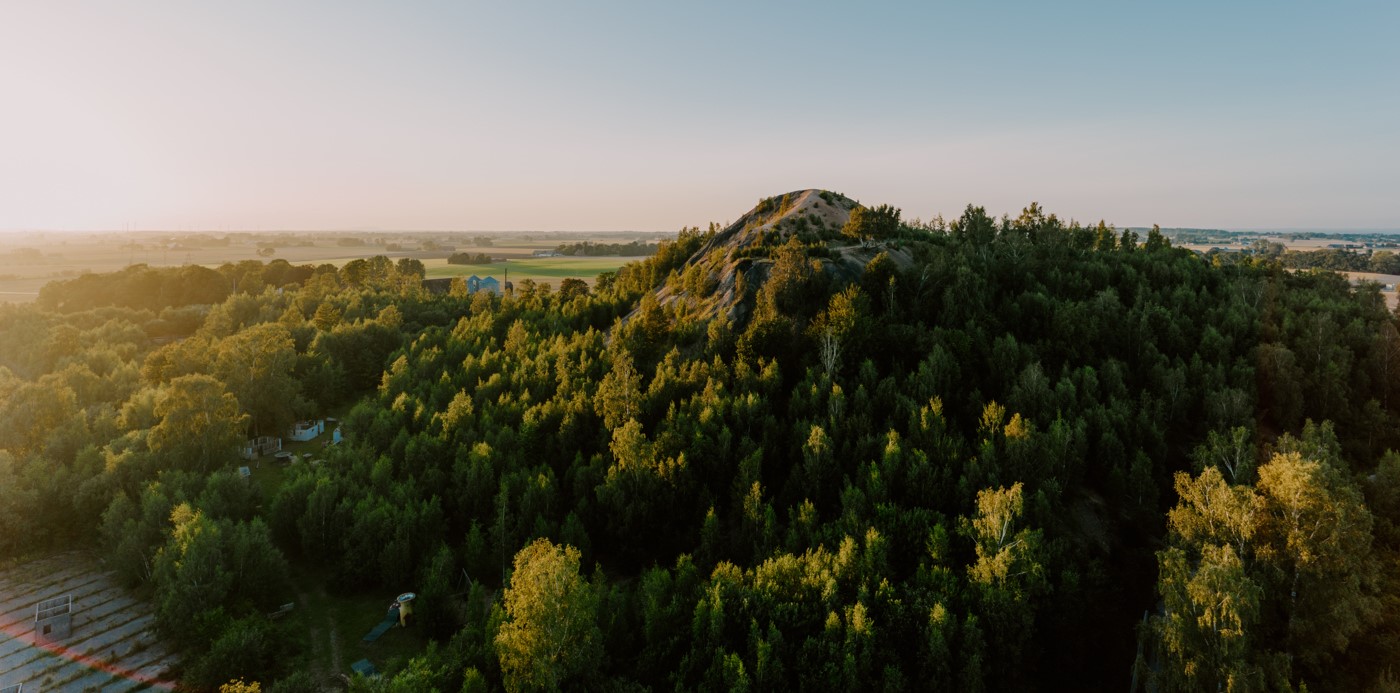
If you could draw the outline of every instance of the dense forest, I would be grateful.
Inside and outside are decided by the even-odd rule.
[[[1400,604],[1400,326],[1377,290],[1324,271],[1293,272],[1267,256],[1210,261],[1150,233],[1068,223],[1032,205],[1016,217],[994,218],[972,205],[955,221],[906,222],[898,211],[825,192],[769,198],[729,228],[685,229],[650,257],[566,290],[522,280],[507,294],[424,291],[417,262],[361,259],[338,269],[249,261],[214,269],[140,267],[49,284],[37,303],[0,309],[0,557],[23,557],[74,544],[95,545],[128,584],[150,592],[162,631],[185,648],[184,681],[199,689],[242,677],[275,691],[319,690],[322,682],[299,670],[296,622],[263,617],[289,598],[292,575],[320,570],[333,593],[417,591],[430,648],[353,690],[1121,690],[1396,690]],[[296,465],[272,495],[234,474],[242,441],[341,408],[347,443],[328,449],[324,466]]]

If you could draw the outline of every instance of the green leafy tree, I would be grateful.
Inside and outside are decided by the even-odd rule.
[[[1019,661],[1033,634],[1035,616],[1033,599],[1045,590],[1042,530],[1023,527],[1024,501],[1022,484],[1018,482],[1007,488],[985,489],[977,493],[975,516],[964,521],[963,530],[974,542],[976,560],[968,569],[967,574],[977,598],[977,605],[986,626],[986,639],[993,656],[1010,661]],[[1005,686],[1016,686],[1017,670],[991,671],[991,679]]]
[[[605,425],[609,430],[616,429],[629,420],[640,417],[641,389],[640,375],[633,364],[632,356],[626,350],[618,350],[612,358],[612,368],[599,384],[595,404],[598,415],[602,417]]]
[[[1257,526],[1258,499],[1249,487],[1229,484],[1218,467],[1206,467],[1195,479],[1183,472],[1176,473],[1175,488],[1181,502],[1168,512],[1168,522],[1171,534],[1186,546],[1227,545],[1234,547],[1237,557],[1252,556],[1252,548]]]
[[[1351,638],[1374,619],[1377,604],[1374,593],[1377,566],[1371,548],[1372,518],[1360,494],[1340,470],[1327,460],[1307,459],[1297,452],[1277,454],[1260,469],[1256,487],[1260,498],[1258,559],[1265,565],[1275,599],[1282,603],[1287,615],[1284,631],[1289,654],[1298,658],[1309,671],[1322,672],[1333,656],[1345,649]]]
[[[1175,483],[1180,502],[1168,515],[1170,549],[1159,553],[1159,591],[1168,607],[1153,629],[1171,663],[1163,672],[1169,685],[1182,689],[1226,688],[1244,690],[1291,681],[1325,679],[1328,665],[1376,618],[1377,563],[1371,548],[1372,519],[1358,490],[1340,470],[1338,444],[1329,427],[1308,424],[1301,440],[1285,435],[1270,461],[1258,469],[1254,486],[1228,484],[1218,466],[1208,466],[1195,479],[1179,472]]]
[[[405,257],[397,260],[395,264],[395,270],[401,277],[420,280],[426,276],[426,270],[424,265],[419,259]]]
[[[158,591],[156,612],[159,624],[169,634],[196,646],[206,646],[216,638],[225,624],[220,621],[225,617],[222,607],[233,586],[233,577],[224,564],[222,549],[224,544],[219,525],[186,503],[180,503],[171,513],[172,530],[169,540],[156,556],[153,580]]]
[[[975,542],[976,562],[968,569],[969,576],[975,584],[1006,590],[1019,599],[1043,578],[1043,568],[1039,562],[1041,531],[1018,526],[1024,509],[1023,486],[1018,481],[1009,488],[985,489],[977,493],[977,514],[966,522],[964,530]]]
[[[225,382],[250,416],[254,432],[277,431],[291,422],[300,404],[300,385],[293,373],[297,360],[294,340],[285,326],[277,323],[264,323],[250,327],[220,341],[212,372]]]
[[[537,539],[519,552],[514,559],[514,571],[504,595],[506,619],[495,638],[506,686],[511,691],[538,690],[558,690],[566,683],[586,675],[596,667],[601,641],[597,620],[597,598],[591,585],[579,575],[579,552],[572,547],[555,545],[547,539]]]
[[[221,681],[229,681],[232,677],[241,682],[241,677],[270,679],[279,675],[289,664],[287,654],[289,643],[284,634],[271,622],[260,614],[232,621],[222,628],[208,650],[188,666],[184,679],[188,683],[210,687]],[[229,688],[227,683],[220,687],[221,692],[251,693],[262,690],[258,683],[245,683],[242,688]]]
[[[341,312],[332,303],[324,302],[317,307],[311,322],[321,331],[328,332],[340,323],[342,316]]]
[[[23,383],[0,402],[0,446],[21,454],[37,451],[50,435],[67,424],[77,408],[77,397],[71,388],[64,386],[55,387],[47,384]]]
[[[832,295],[825,310],[819,313],[808,329],[817,342],[819,360],[828,376],[834,378],[842,363],[842,356],[850,344],[859,344],[861,335],[857,331],[858,325],[862,325],[867,305],[864,295],[857,286],[852,285]]]
[[[214,377],[196,374],[174,378],[159,398],[154,411],[161,421],[149,431],[148,443],[152,451],[165,455],[183,467],[206,472],[233,458],[233,453],[242,441],[247,416],[241,413],[237,398],[227,391],[223,383]]]
[[[1164,615],[1157,620],[1155,626],[1166,664],[1166,683],[1171,690],[1250,691],[1261,687],[1262,673],[1255,661],[1256,631],[1263,589],[1246,574],[1242,560],[1232,546],[1207,544],[1193,568],[1184,550],[1173,548],[1159,553],[1159,591],[1164,601]]]
[[[842,230],[844,235],[863,241],[887,239],[899,234],[901,210],[883,204],[873,208],[857,206],[851,210],[850,215]]]
[[[899,285],[899,271],[887,252],[880,252],[866,264],[861,279],[861,285],[866,295],[870,296],[882,314],[889,314],[896,306],[896,298]]]
[[[561,281],[559,289],[559,296],[562,301],[567,302],[579,297],[587,296],[589,291],[587,283],[581,279],[573,278],[566,278]]]
[[[1144,249],[1149,252],[1155,252],[1170,249],[1170,242],[1161,231],[1159,225],[1154,224],[1148,234],[1147,240],[1144,245]]]
[[[1213,430],[1208,433],[1206,443],[1195,450],[1193,457],[1200,468],[1215,466],[1227,475],[1230,483],[1246,483],[1251,479],[1255,460],[1255,448],[1251,439],[1251,432],[1246,427],[1237,427],[1223,433]]]
[[[0,450],[0,557],[16,555],[31,535],[37,494],[33,490],[22,487],[15,473],[15,461],[7,451]]]

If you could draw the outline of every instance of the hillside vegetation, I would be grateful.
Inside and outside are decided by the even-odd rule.
[[[0,555],[19,555],[97,538],[125,579],[154,591],[160,627],[187,647],[185,680],[208,687],[241,675],[275,690],[312,690],[319,682],[291,670],[298,639],[260,614],[289,599],[288,570],[315,565],[333,593],[417,591],[419,626],[437,643],[410,661],[378,662],[390,676],[352,684],[356,690],[604,689],[1083,690],[1154,684],[1160,690],[1361,690],[1395,681],[1388,667],[1400,653],[1400,455],[1394,454],[1400,398],[1400,335],[1375,286],[1353,287],[1334,273],[1292,273],[1262,257],[1210,262],[1161,236],[1065,222],[1035,206],[999,220],[970,205],[958,220],[923,223],[822,190],[768,198],[727,228],[686,229],[647,258],[586,283],[520,281],[509,295],[424,292],[422,267],[379,259],[272,280],[254,263],[223,267],[224,283],[168,271],[111,280],[161,287],[155,296],[97,290],[99,279],[49,287],[38,305],[0,309]],[[323,466],[294,465],[271,495],[231,472],[242,439],[283,430],[293,420],[353,404],[343,423],[348,443],[328,450]],[[233,293],[200,305],[164,289],[195,280]]]

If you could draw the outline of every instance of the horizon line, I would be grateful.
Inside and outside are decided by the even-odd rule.
[[[414,233],[435,234],[550,234],[554,233],[645,234],[674,234],[680,231],[669,231],[638,229],[424,229],[402,228],[380,229],[346,228],[214,229],[169,229],[153,228],[139,229],[97,228],[66,229],[61,228],[0,228],[0,235],[43,233],[62,234],[188,234],[205,235],[228,234],[318,234],[341,233],[366,234],[410,234]],[[1239,227],[1217,226],[1166,226],[1157,224],[1161,229],[1175,231],[1221,231],[1239,233],[1249,233],[1400,234],[1400,227]],[[1150,230],[1153,225],[1109,225],[1115,228],[1129,230]],[[682,229],[695,228],[699,226],[687,226]]]

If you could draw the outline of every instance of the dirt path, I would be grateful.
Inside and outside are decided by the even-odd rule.
[[[332,601],[323,587],[310,591],[298,592],[296,596],[299,609],[307,615],[307,630],[310,646],[310,672],[316,680],[323,683],[338,679],[343,674],[345,663],[343,658],[339,625],[333,609],[325,608]],[[321,610],[325,610],[324,621],[318,621],[316,616]]]
[[[314,624],[308,624],[309,642],[311,646],[312,675],[317,680],[325,680],[328,674],[321,665],[325,658],[322,656],[323,644],[320,631]],[[304,593],[298,591],[297,598],[299,609],[309,610],[309,597]]]
[[[338,634],[338,626],[332,613],[328,613],[327,620],[329,635],[331,669],[333,674],[340,674],[342,671],[342,663],[341,652]],[[323,588],[319,593],[320,597],[325,598],[326,595]]]

